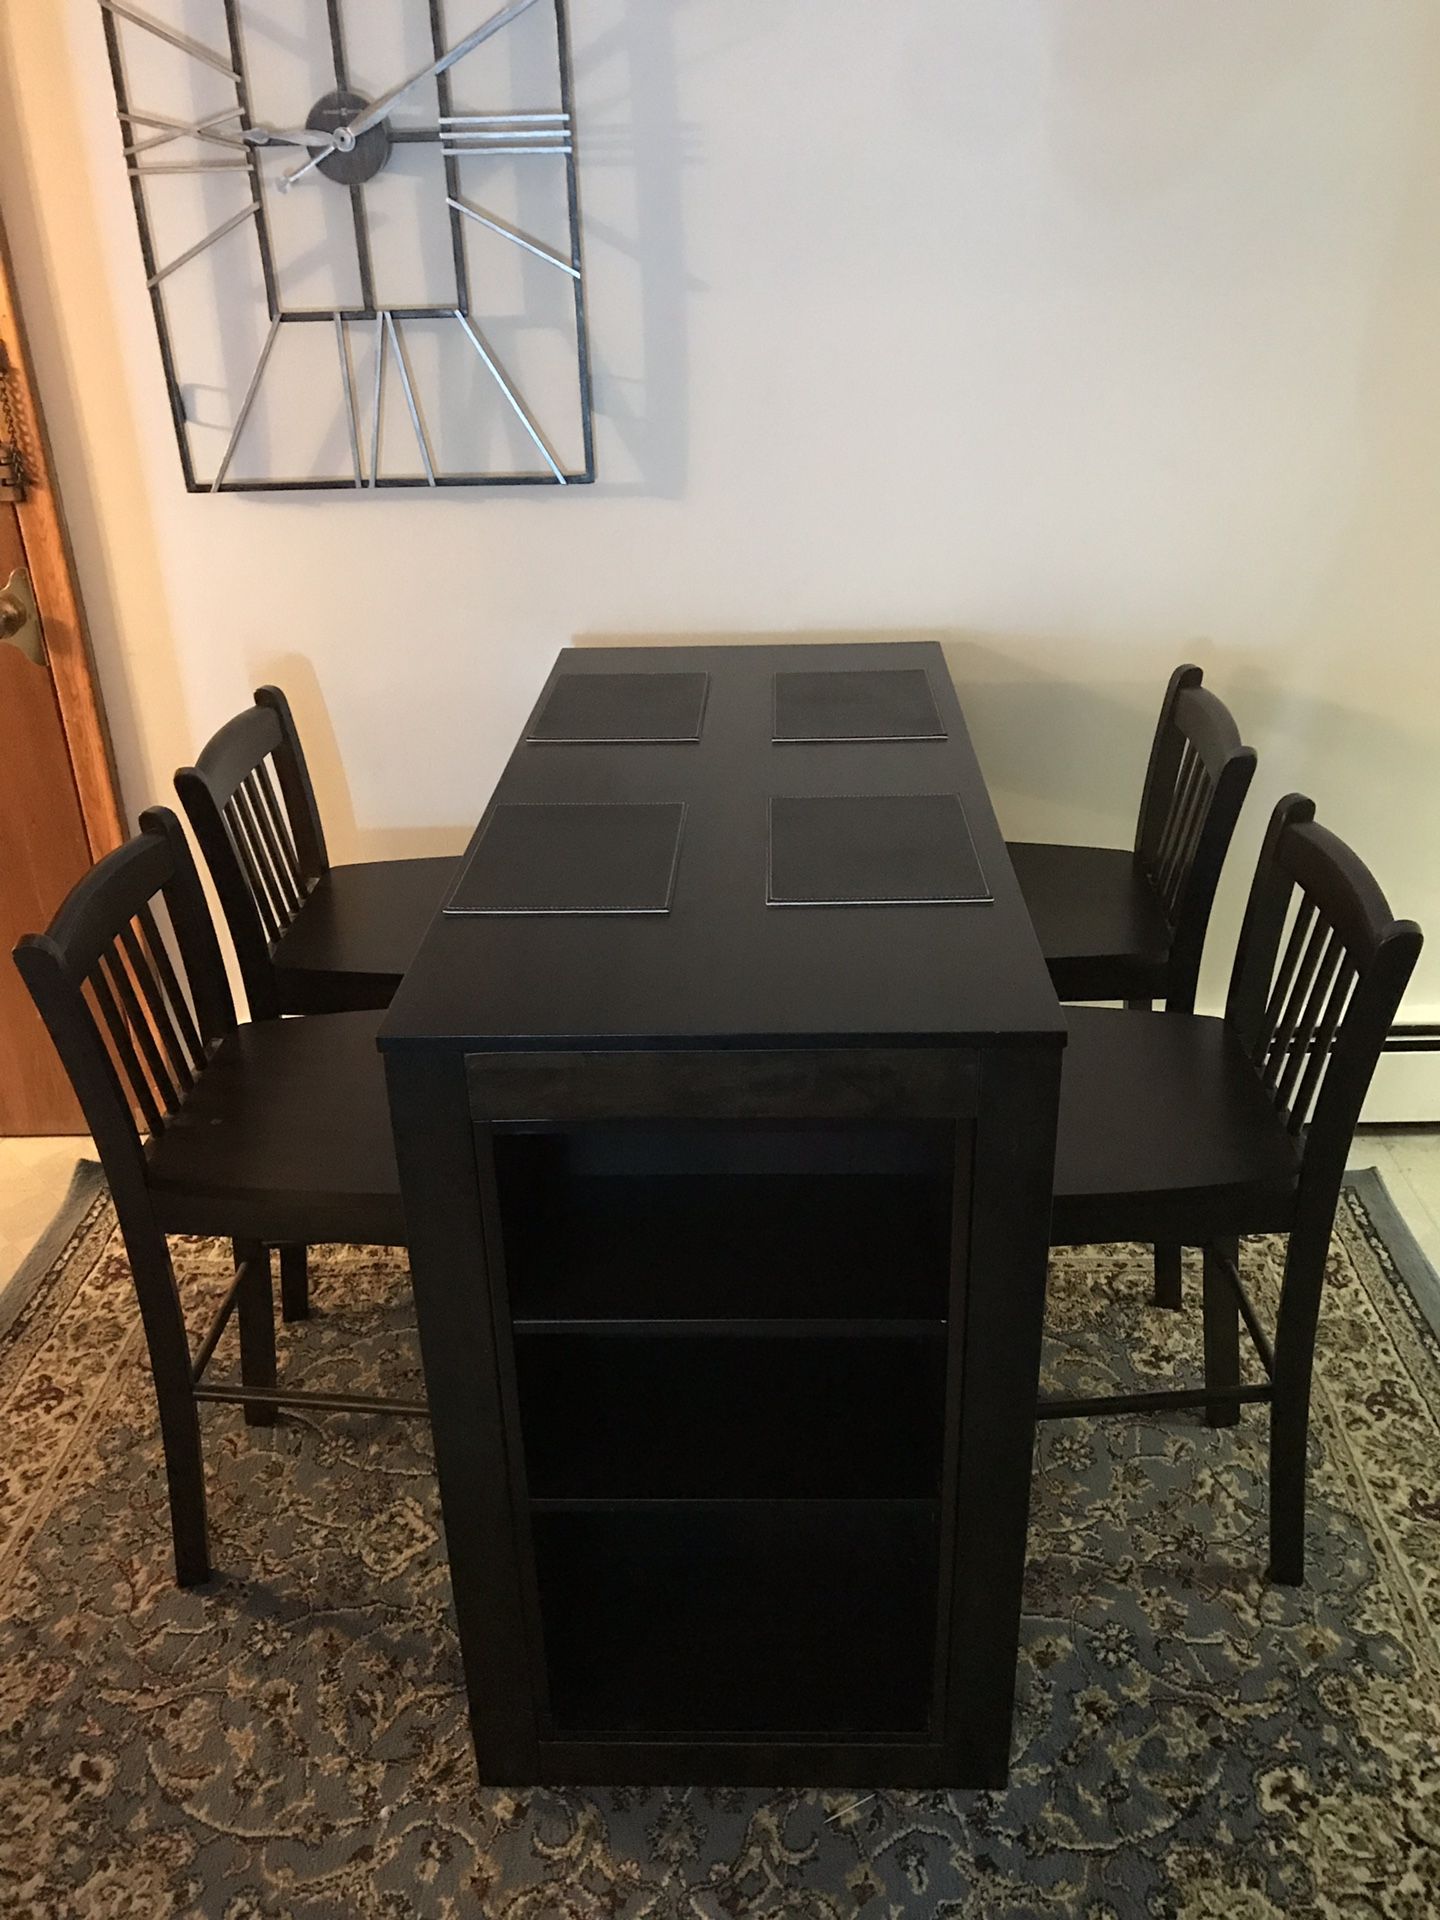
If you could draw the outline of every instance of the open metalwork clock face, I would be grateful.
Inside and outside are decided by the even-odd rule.
[[[578,483],[595,476],[565,0],[395,0],[100,0],[132,190],[186,484],[196,492]]]

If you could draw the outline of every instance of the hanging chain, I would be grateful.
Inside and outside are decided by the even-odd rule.
[[[8,350],[0,342],[0,501],[12,502],[24,501],[27,481],[22,443],[16,414],[14,389],[15,371]]]

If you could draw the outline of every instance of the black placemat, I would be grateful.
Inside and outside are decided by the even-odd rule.
[[[945,739],[946,735],[926,673],[920,669],[857,669],[832,671],[784,671],[774,674],[773,741],[778,743]]]
[[[991,899],[958,795],[775,798],[771,800],[767,900],[770,905],[903,905],[986,902]]]
[[[663,914],[669,910],[685,812],[682,802],[578,803],[503,803],[496,806],[443,911],[450,915],[608,915]]]
[[[657,672],[562,673],[555,681],[526,738],[531,743],[578,744],[680,743],[699,741],[708,686],[706,672]]]

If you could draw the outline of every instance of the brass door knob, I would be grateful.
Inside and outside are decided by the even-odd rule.
[[[41,623],[28,573],[24,568],[17,568],[0,591],[0,642],[13,646],[37,665],[45,663]]]

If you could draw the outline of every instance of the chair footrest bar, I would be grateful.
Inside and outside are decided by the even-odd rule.
[[[198,1400],[239,1405],[254,1405],[328,1412],[384,1413],[417,1418],[428,1418],[428,1405],[422,1401],[396,1400],[367,1396],[308,1392],[297,1389],[265,1389],[219,1385],[205,1386],[197,1385],[193,1396]]]
[[[1212,1248],[1209,1255],[1217,1265],[1234,1294],[1238,1310],[1257,1354],[1268,1376],[1274,1378],[1274,1354],[1273,1345],[1241,1280],[1236,1262]]]
[[[198,1385],[236,1308],[243,1276],[238,1270],[192,1360],[191,1373],[192,1384]]]
[[[1163,1412],[1168,1410],[1204,1408],[1217,1402],[1248,1404],[1269,1402],[1273,1388],[1267,1383],[1226,1387],[1147,1391],[1135,1394],[1070,1398],[1041,1396],[1037,1405],[1037,1418],[1042,1420],[1115,1414]]]

